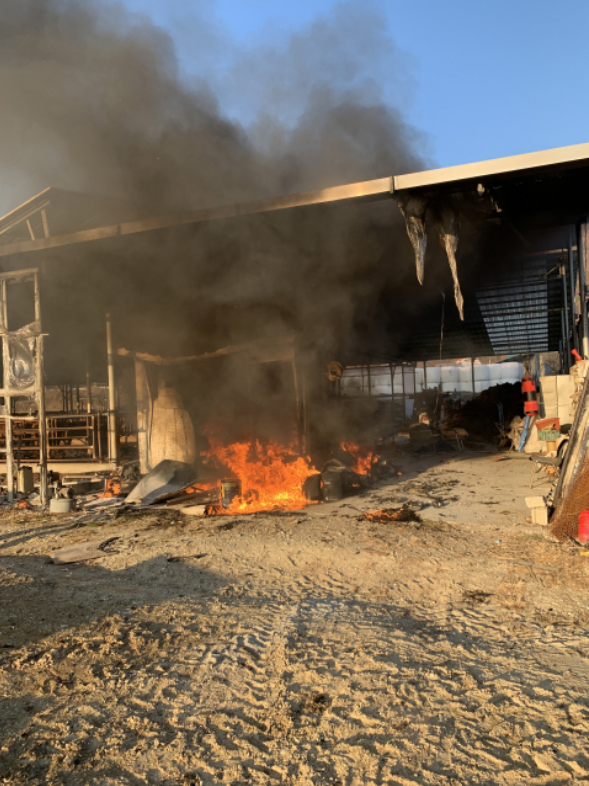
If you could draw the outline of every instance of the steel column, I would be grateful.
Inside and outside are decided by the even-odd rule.
[[[90,374],[88,369],[86,372],[86,383],[87,405],[87,413],[90,414],[92,413],[92,400],[91,389]]]
[[[112,336],[111,314],[107,312],[106,319],[107,362],[108,366],[108,435],[109,459],[117,463],[119,458],[116,411],[115,373],[114,372],[114,358]]]
[[[587,310],[586,292],[585,271],[584,225],[584,221],[577,226],[577,237],[578,259],[579,278],[580,300],[582,324],[582,354],[586,359],[589,358],[589,324]]]
[[[5,436],[7,487],[8,502],[12,502],[14,498],[14,470],[13,439],[13,423],[11,417],[12,414],[11,397],[4,397],[5,407]],[[7,282],[3,278],[1,289],[2,311],[2,319],[4,332],[8,330],[7,295]],[[4,373],[4,378],[6,381],[7,372],[5,368]],[[3,341],[8,340],[4,336]],[[7,386],[5,381],[4,386]]]
[[[40,457],[39,458],[40,480],[40,495],[42,507],[47,504],[48,494],[47,455],[48,448],[45,391],[44,366],[44,337],[42,333],[40,297],[38,274],[34,274],[34,291],[35,319],[39,332],[36,343],[37,405],[38,403]]]
[[[563,324],[564,332],[564,346],[566,350],[565,369],[568,370],[571,360],[571,352],[569,331],[568,308],[568,301],[567,280],[566,265],[564,262],[562,266],[563,286],[563,303],[564,325]]]
[[[474,359],[475,358],[471,357],[471,377],[472,389],[473,399],[475,396],[475,380],[474,363]]]
[[[575,303],[575,283],[574,268],[573,243],[572,229],[569,233],[568,255],[569,267],[569,281],[571,304],[571,321],[572,345],[576,351],[579,349],[579,345],[576,326]]]

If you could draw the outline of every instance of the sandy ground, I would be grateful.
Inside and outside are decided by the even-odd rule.
[[[588,676],[589,558],[573,545],[557,545],[526,520],[525,496],[529,494],[529,462],[517,459],[496,462],[490,454],[465,453],[448,457],[407,458],[400,477],[342,503],[312,507],[301,513],[202,520],[156,513],[122,518],[103,526],[72,526],[71,519],[7,512],[0,520],[0,784],[340,784],[578,784],[589,782],[589,721]],[[422,523],[375,524],[361,519],[360,511],[398,504],[402,498],[431,502],[430,493],[449,501],[444,507],[424,507]],[[63,567],[48,563],[45,555],[57,546],[117,536],[113,552],[94,562]]]

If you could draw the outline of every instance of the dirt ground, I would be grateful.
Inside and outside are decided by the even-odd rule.
[[[496,461],[496,454],[468,453],[403,459],[403,475],[356,497],[296,513],[199,519],[173,514],[127,515],[101,526],[78,526],[73,519],[9,512],[0,516],[0,784],[315,784],[353,786],[364,784],[580,784],[589,782],[589,639],[589,557],[573,544],[555,544],[525,518],[531,464],[519,458]],[[48,563],[46,553],[67,544],[117,536],[110,553],[90,563],[62,566]],[[424,502],[423,523],[374,523],[361,518],[363,510],[397,505],[404,499]]]

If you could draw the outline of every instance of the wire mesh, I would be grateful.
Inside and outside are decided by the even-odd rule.
[[[585,510],[589,510],[589,452],[585,457],[583,464],[565,495],[550,520],[550,533],[562,541],[568,536],[573,538],[577,538],[579,514]]]

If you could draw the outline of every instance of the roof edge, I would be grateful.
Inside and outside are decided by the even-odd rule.
[[[589,166],[589,142],[574,145],[535,152],[442,168],[404,175],[394,176],[393,181],[394,191],[431,186],[460,181],[481,179],[488,176],[505,174],[522,170],[539,169],[586,160]]]

